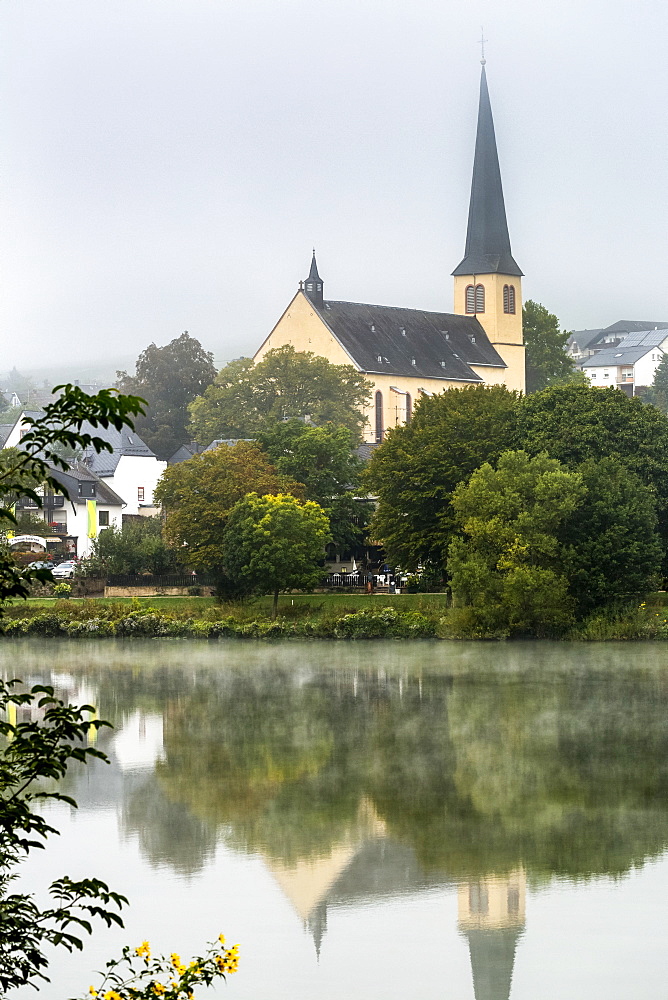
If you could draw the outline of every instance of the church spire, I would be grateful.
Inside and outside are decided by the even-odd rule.
[[[324,308],[323,283],[319,275],[316,260],[315,249],[313,249],[312,259],[309,274],[304,283],[304,290],[306,295],[317,309],[321,310]]]
[[[452,275],[478,275],[498,273],[521,277],[522,272],[512,257],[496,143],[493,119],[486,78],[485,61],[483,55],[481,77],[478,120],[467,234],[464,258]]]

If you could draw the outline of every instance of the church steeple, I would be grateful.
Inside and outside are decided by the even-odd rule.
[[[318,272],[316,257],[314,248],[309,274],[304,283],[304,290],[306,295],[317,309],[322,310],[324,307],[323,284]]]
[[[482,64],[477,131],[465,253],[464,258],[452,275],[478,275],[500,273],[511,276],[521,276],[522,272],[512,257],[491,107],[486,77],[484,58]]]
[[[486,78],[485,61],[483,55],[476,143],[465,252],[464,258],[454,272],[454,313],[473,316],[481,324],[506,366],[502,373],[476,369],[489,382],[503,381],[509,389],[525,392],[525,362],[522,329],[522,314],[521,271],[512,255],[505,209],[493,120]]]

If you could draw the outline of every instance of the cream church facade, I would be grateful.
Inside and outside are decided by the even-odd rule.
[[[483,59],[476,142],[465,254],[454,273],[454,314],[325,299],[314,252],[310,272],[254,358],[259,363],[268,351],[287,345],[327,358],[331,363],[352,365],[365,375],[374,387],[366,413],[366,441],[379,443],[388,429],[409,421],[416,399],[452,388],[480,384],[501,384],[523,393],[525,386],[525,363],[522,330],[521,271],[512,257],[485,66]]]

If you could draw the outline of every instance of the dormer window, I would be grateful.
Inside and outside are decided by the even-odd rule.
[[[446,362],[443,360],[440,361],[440,366],[443,368],[447,367],[446,366]]]
[[[411,359],[411,364],[412,366],[416,366],[416,359],[414,358]]]
[[[406,337],[406,331],[404,327],[403,326],[400,330],[402,336],[405,337]]]
[[[383,359],[381,355],[377,356],[378,363],[382,363]]]
[[[470,341],[473,345],[474,344],[476,343],[476,339],[474,335],[471,335],[470,337]]]

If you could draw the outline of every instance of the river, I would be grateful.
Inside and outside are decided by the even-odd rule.
[[[49,806],[49,817],[62,833],[26,864],[23,881],[38,893],[56,875],[96,875],[130,898],[125,931],[99,929],[80,956],[54,955],[43,1000],[85,995],[94,970],[125,944],[149,939],[154,949],[188,956],[222,931],[241,946],[240,970],[216,994],[234,1000],[390,1000],[452,998],[459,1000],[642,1000],[664,996],[668,886],[668,649],[665,644],[470,643],[412,642],[202,643],[175,641],[0,641],[0,671],[28,682],[50,682],[72,702],[93,702],[116,727],[98,738],[111,762],[78,769],[64,783],[80,807]]]

